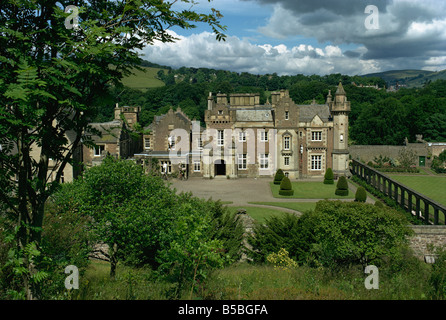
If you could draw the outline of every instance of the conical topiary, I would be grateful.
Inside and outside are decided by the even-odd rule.
[[[335,194],[341,196],[347,196],[349,192],[348,188],[348,184],[346,179],[345,176],[341,176],[338,181],[336,188]]]
[[[366,191],[364,187],[360,186],[361,187],[358,187],[356,192],[355,195],[355,201],[360,202],[366,202],[367,196],[367,195]]]
[[[280,184],[279,195],[290,196],[294,194],[294,190],[292,188],[291,182],[288,177],[285,176],[282,180]]]
[[[326,172],[324,176],[324,184],[334,184],[334,176],[333,172],[331,168],[327,168]]]
[[[282,180],[285,176],[282,170],[283,169],[278,169],[275,175],[274,180],[274,184],[280,184]]]

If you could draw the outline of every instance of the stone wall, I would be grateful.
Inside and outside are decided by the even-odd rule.
[[[363,161],[366,163],[370,161],[373,161],[375,157],[379,157],[380,155],[390,157],[388,158],[398,159],[399,153],[406,146],[381,145],[352,145],[348,148],[352,159]],[[409,143],[407,147],[415,152],[417,156],[423,156],[427,157],[429,154],[429,150],[427,144],[417,143]],[[418,165],[418,158],[417,163]]]
[[[433,252],[429,250],[429,244],[438,247],[442,247],[446,246],[446,226],[432,225],[418,225],[416,226],[411,226],[411,227],[415,233],[410,239],[410,245],[414,252],[416,256],[430,263],[433,261],[431,259],[435,256]]]

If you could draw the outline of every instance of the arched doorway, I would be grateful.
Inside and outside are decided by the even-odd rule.
[[[225,161],[221,159],[217,159],[214,164],[215,167],[214,168],[215,170],[214,171],[216,176],[222,175],[225,176],[226,174],[226,166]]]

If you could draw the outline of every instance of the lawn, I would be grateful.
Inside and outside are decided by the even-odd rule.
[[[266,222],[265,221],[265,219],[270,217],[274,215],[281,215],[285,212],[283,211],[282,211],[278,208],[277,210],[275,209],[260,207],[256,207],[247,206],[243,207],[228,207],[232,212],[236,212],[239,209],[245,209],[247,214],[256,221],[260,223]]]
[[[349,196],[341,196],[335,195],[336,185],[336,180],[334,185],[324,184],[321,182],[306,182],[296,181],[291,183],[294,191],[294,196],[285,196],[279,195],[279,191],[280,185],[275,185],[272,181],[270,184],[273,195],[276,198],[289,198],[312,199],[354,199],[354,194],[350,189]]]
[[[307,211],[314,210],[316,206],[316,202],[250,202],[248,203],[253,204],[266,205],[279,207],[286,208],[298,211],[302,213],[306,212]]]
[[[410,188],[415,190],[436,201],[446,206],[446,177],[438,176],[410,176],[392,175],[388,175],[393,179],[405,185]]]

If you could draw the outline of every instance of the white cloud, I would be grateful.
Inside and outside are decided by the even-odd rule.
[[[282,44],[275,46],[270,44],[256,45],[234,36],[229,36],[225,42],[217,42],[214,35],[208,32],[204,32],[186,37],[180,36],[171,31],[172,35],[181,39],[175,43],[166,43],[156,42],[153,46],[148,46],[144,49],[145,59],[155,63],[177,67],[185,66],[192,67],[200,67],[229,70],[239,72],[248,72],[256,74],[276,73],[280,75],[289,74],[318,74],[322,75],[332,73],[355,74],[362,74],[379,71],[376,64],[371,61],[364,61],[356,57],[351,57],[344,55],[338,46],[330,45],[323,47],[316,47],[305,44],[300,44],[290,48]]]

